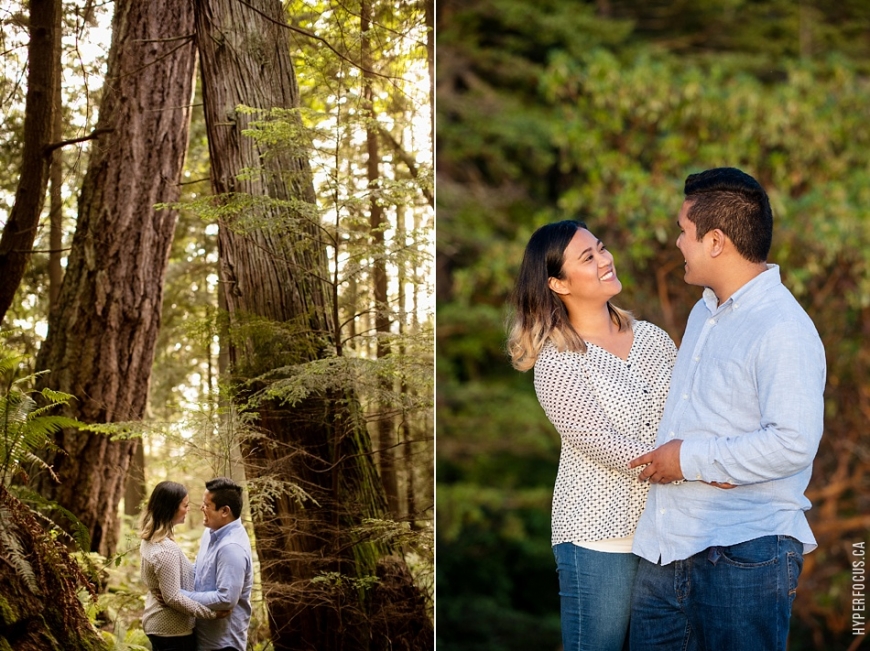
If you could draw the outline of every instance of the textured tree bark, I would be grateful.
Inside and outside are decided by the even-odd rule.
[[[124,499],[124,514],[127,516],[138,516],[141,512],[142,503],[145,499],[147,493],[145,471],[145,465],[144,450],[142,445],[137,445],[134,450],[130,462],[127,481],[125,486]]]
[[[30,42],[28,48],[28,87],[25,104],[24,138],[21,171],[13,207],[0,239],[0,323],[9,308],[29,262],[47,187],[50,157],[46,154],[46,147],[50,144],[56,103],[54,99],[56,80],[61,74],[58,53],[60,48],[62,4],[60,0],[30,0]]]
[[[298,93],[281,0],[195,0],[205,111],[211,158],[213,191],[227,199],[230,192],[283,202],[250,201],[243,214],[223,220],[219,235],[222,296],[228,312],[231,372],[239,406],[266,385],[255,378],[273,369],[303,364],[326,356],[333,328],[326,255],[305,144],[268,150],[242,133],[256,117],[235,109],[241,104],[258,109],[298,107]],[[404,646],[389,638],[386,614],[394,602],[388,598],[372,598],[352,581],[383,572],[383,586],[400,586],[416,595],[403,561],[389,563],[391,548],[353,532],[365,519],[385,516],[385,496],[371,458],[371,444],[352,391],[332,389],[316,392],[288,407],[276,400],[260,402],[256,407],[258,436],[243,442],[246,475],[253,482],[269,477],[298,485],[312,498],[302,503],[282,494],[268,501],[271,513],[254,513],[254,527],[274,647],[277,651],[432,648],[432,630],[425,611],[412,597]]]
[[[63,238],[63,199],[62,195],[63,175],[63,149],[59,147],[52,153],[50,161],[49,179],[50,183],[49,236],[49,309],[53,308],[57,301],[59,295],[63,274],[62,262],[63,254],[61,250]],[[51,138],[53,143],[60,142],[63,138],[62,74],[56,74],[54,81],[54,96],[55,108],[52,124],[52,134]],[[60,69],[61,63],[61,38],[55,42],[55,58],[56,64]]]
[[[156,338],[160,322],[164,274],[177,216],[174,210],[156,211],[155,203],[176,201],[187,143],[196,51],[190,36],[193,31],[193,8],[189,3],[172,0],[123,0],[116,2],[107,75],[97,128],[113,130],[94,141],[79,201],[78,223],[58,303],[50,315],[48,336],[38,356],[37,368],[51,370],[44,383],[77,396],[71,413],[86,423],[140,420],[144,414]],[[107,437],[66,430],[55,438],[62,452],[49,458],[62,482],[58,484],[44,474],[36,478],[39,492],[70,510],[90,532],[92,550],[108,556],[116,550],[119,520],[116,514],[137,440],[112,441]]]

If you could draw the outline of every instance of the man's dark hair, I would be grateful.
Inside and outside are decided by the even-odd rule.
[[[242,509],[242,487],[229,478],[223,477],[218,477],[205,482],[206,489],[210,494],[216,510],[225,506],[229,507],[235,519],[240,517]]]
[[[686,200],[692,202],[687,214],[688,219],[695,224],[697,239],[701,240],[710,230],[719,229],[731,240],[742,257],[752,262],[765,262],[772,243],[773,218],[768,196],[756,179],[736,168],[722,167],[687,176],[684,189]]]

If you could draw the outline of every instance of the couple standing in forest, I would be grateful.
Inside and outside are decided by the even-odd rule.
[[[514,319],[508,345],[515,368],[533,369],[538,400],[562,438],[562,450],[553,499],[552,541],[559,577],[563,642],[565,651],[663,651],[692,649],[712,651],[785,651],[791,610],[805,554],[817,546],[804,514],[811,506],[805,494],[823,429],[824,349],[812,321],[780,280],[779,266],[766,263],[772,240],[772,213],[766,192],[754,178],[735,168],[717,168],[687,177],[676,244],[685,259],[685,283],[705,288],[689,317],[679,352],[665,331],[618,308],[609,301],[621,291],[612,255],[581,221],[564,221],[540,227],[527,245],[513,297]]]
[[[253,566],[250,539],[240,519],[242,507],[242,488],[231,479],[220,477],[208,481],[201,506],[205,528],[194,566],[190,562],[174,539],[173,527],[185,521],[190,505],[189,491],[181,484],[170,481],[161,482],[154,488],[142,517],[140,532],[141,577],[148,590],[142,625],[155,651],[246,651],[247,633],[251,615],[251,593],[253,581]]]

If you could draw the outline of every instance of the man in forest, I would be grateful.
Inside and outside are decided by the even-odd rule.
[[[242,488],[231,479],[219,477],[207,482],[201,508],[206,529],[202,537],[195,565],[195,586],[193,592],[182,591],[186,596],[213,609],[222,610],[233,608],[230,616],[224,619],[207,620],[196,619],[197,646],[200,651],[245,651],[247,647],[247,633],[251,616],[251,593],[253,581],[253,566],[250,539],[240,519],[242,507]]]
[[[765,264],[772,240],[772,215],[767,194],[754,178],[734,168],[717,168],[687,177],[684,202],[678,217],[680,232],[676,245],[685,257],[685,282],[706,288],[691,313],[673,373],[670,391],[658,433],[657,449],[634,460],[630,467],[644,466],[639,477],[653,484],[634,537],[633,550],[641,559],[634,588],[630,633],[632,651],[687,649],[772,651],[785,649],[791,611],[804,554],[817,546],[804,514],[811,506],[804,494],[823,430],[823,395],[826,367],[823,347],[812,321],[781,282],[779,267]]]

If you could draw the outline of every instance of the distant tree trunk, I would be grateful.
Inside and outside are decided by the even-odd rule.
[[[360,43],[364,106],[368,112],[366,125],[367,161],[367,175],[369,194],[370,235],[372,244],[372,280],[375,317],[375,328],[377,336],[376,355],[379,360],[389,353],[388,337],[390,333],[390,324],[388,298],[388,284],[385,243],[385,218],[380,196],[380,157],[374,98],[373,80],[374,76],[370,34],[371,24],[371,2],[363,0],[360,6],[360,19],[361,39]],[[399,495],[395,451],[395,440],[393,419],[388,416],[389,405],[382,403],[376,422],[380,476],[384,486],[389,512],[394,519],[399,516]],[[388,377],[381,380],[383,391],[392,391],[392,386]]]
[[[230,193],[244,193],[256,198],[236,216],[223,219],[219,235],[222,292],[230,321],[230,361],[236,399],[241,408],[267,385],[256,378],[273,369],[292,369],[325,357],[337,340],[327,276],[326,249],[317,213],[306,144],[270,149],[243,135],[253,117],[236,109],[240,105],[261,109],[298,107],[298,94],[281,0],[194,0],[214,193],[230,200]],[[364,518],[382,518],[385,512],[384,493],[371,459],[371,444],[352,391],[327,388],[287,405],[277,400],[261,400],[255,407],[258,436],[243,442],[245,469],[251,485],[272,488],[257,495],[271,511],[254,510],[256,543],[275,650],[432,649],[432,629],[403,561],[391,558],[389,544],[370,541],[360,527]],[[405,630],[391,639],[384,633],[390,625],[375,621],[391,607],[400,621],[405,607]],[[274,489],[276,481],[297,484],[311,497],[304,505]],[[381,574],[384,587],[367,591],[356,582]],[[399,606],[383,590],[393,587],[403,597]]]
[[[399,425],[403,464],[405,476],[404,490],[405,498],[405,517],[410,524],[412,528],[416,528],[417,509],[414,476],[414,460],[411,427],[408,413],[403,409]],[[400,339],[404,341],[404,336],[415,330],[412,324],[407,323],[408,313],[405,307],[407,298],[406,293],[407,274],[406,263],[400,259],[398,266],[397,276],[398,284],[397,301],[399,306],[397,319]],[[396,230],[396,238],[399,248],[407,245],[407,237],[404,216],[400,210],[397,217]],[[400,387],[403,405],[408,394],[408,385],[403,381]],[[405,355],[405,344],[401,343],[400,355]]]
[[[0,237],[0,323],[9,308],[29,262],[45,197],[48,180],[50,158],[47,154],[47,147],[51,141],[54,116],[57,103],[54,98],[57,77],[61,74],[57,53],[60,49],[62,5],[61,0],[30,0],[30,40],[28,48],[28,72],[21,171],[13,207]]]
[[[62,193],[63,177],[63,148],[59,147],[52,152],[49,175],[50,183],[49,238],[49,311],[56,303],[59,295],[63,272],[62,266],[63,218],[63,197]],[[55,103],[52,132],[52,142],[61,142],[63,135],[62,74],[57,74],[54,79],[55,87],[54,99]],[[61,41],[59,37],[55,44],[55,60],[59,70],[61,66]]]
[[[141,507],[147,491],[146,487],[144,447],[140,444],[135,447],[130,463],[124,496],[124,514],[127,516],[137,516],[141,511]]]
[[[115,4],[112,40],[98,126],[113,132],[94,141],[79,201],[78,222],[58,304],[49,318],[49,332],[37,359],[37,368],[50,370],[43,383],[76,396],[71,413],[86,423],[140,420],[144,413],[161,310],[163,279],[177,216],[173,210],[155,211],[155,203],[176,201],[187,142],[196,53],[190,36],[193,31],[193,8],[189,3],[172,0],[118,0]],[[44,474],[36,478],[39,492],[70,510],[90,532],[92,550],[107,556],[115,552],[118,538],[118,505],[124,492],[129,464],[138,442],[134,440],[112,442],[105,436],[66,430],[55,438],[62,452],[49,458],[62,483],[58,484]]]
[[[428,75],[429,79],[429,98],[430,120],[430,142],[434,145],[431,149],[431,163],[434,171],[435,165],[435,98],[436,96],[435,89],[435,5],[434,0],[423,0],[425,15],[425,22],[427,30],[426,42]]]

